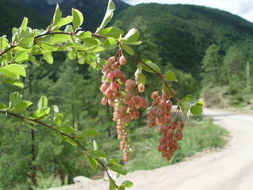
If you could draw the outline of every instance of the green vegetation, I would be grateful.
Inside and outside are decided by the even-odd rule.
[[[150,4],[143,4],[132,7],[130,7],[121,13],[117,18],[116,25],[124,29],[127,29],[133,27],[140,28],[142,34],[143,46],[151,41],[155,44],[157,53],[161,59],[160,64],[165,65],[172,63],[176,68],[186,72],[190,72],[195,78],[199,79],[199,75],[201,71],[201,65],[200,63],[208,46],[212,44],[216,44],[220,47],[222,52],[226,51],[231,45],[240,45],[240,48],[249,53],[252,50],[253,38],[251,34],[253,31],[253,25],[249,22],[239,17],[224,11],[199,6],[189,5],[172,5]],[[150,39],[145,38],[148,34]]]
[[[3,35],[8,35],[10,38],[11,34],[12,28],[18,26],[22,21],[24,17],[30,18],[30,26],[35,27],[42,28],[40,27],[45,27],[48,22],[48,20],[47,20],[37,12],[34,10],[25,6],[16,0],[1,0],[0,3],[0,36]]]
[[[206,149],[219,148],[223,147],[226,143],[225,137],[228,135],[228,132],[224,129],[216,125],[210,120],[203,120],[199,121],[195,120],[191,120],[191,121],[186,127],[184,131],[184,140],[179,143],[180,145],[179,149],[174,156],[170,162],[168,162],[161,158],[160,154],[157,150],[157,143],[160,139],[160,135],[158,131],[154,132],[154,131],[150,129],[142,128],[138,129],[131,137],[132,142],[134,142],[132,146],[133,152],[132,157],[130,161],[127,166],[131,171],[140,170],[147,170],[169,165],[174,164],[181,161],[185,158],[191,156],[196,153],[202,151]]]
[[[188,94],[204,96],[208,106],[229,104],[241,107],[249,104],[252,96],[252,77],[246,73],[252,70],[253,47],[252,24],[238,17],[222,11],[198,6],[146,4],[128,8],[114,20],[115,25],[126,30],[132,27],[140,28],[143,44],[140,46],[132,46],[137,56],[143,60],[149,59],[158,64],[162,72],[166,71],[175,72],[177,80],[173,79],[167,83],[176,90],[176,97],[181,98]],[[50,105],[58,105],[60,112],[64,113],[64,117],[67,121],[62,127],[80,132],[90,128],[99,132],[99,136],[86,139],[83,143],[89,150],[93,150],[93,139],[97,142],[99,149],[103,150],[118,162],[123,163],[122,154],[119,150],[119,145],[115,123],[111,121],[113,109],[108,106],[101,106],[100,102],[103,95],[99,90],[101,83],[101,64],[106,64],[103,59],[115,54],[115,33],[109,35],[112,39],[108,40],[106,44],[103,40],[92,37],[86,32],[81,39],[74,35],[74,38],[82,44],[73,44],[70,37],[62,36],[53,43],[47,38],[49,46],[40,47],[36,46],[33,52],[28,47],[33,43],[34,33],[24,44],[24,56],[29,52],[42,54],[25,57],[26,78],[22,78],[25,88],[20,89],[6,84],[0,84],[0,97],[1,103],[8,103],[10,92],[17,91],[23,95],[23,99],[35,102],[25,111],[25,116],[31,115],[37,108],[39,98],[46,95]],[[74,176],[81,175],[93,177],[97,172],[92,169],[81,151],[72,146],[67,142],[39,126],[14,119],[7,119],[2,113],[0,120],[0,133],[1,137],[0,146],[0,189],[7,189],[22,190],[32,187],[36,189],[71,183]],[[180,142],[180,147],[170,162],[165,162],[157,151],[157,146],[159,139],[159,132],[146,128],[146,112],[142,110],[140,114],[140,120],[135,121],[128,126],[133,151],[131,159],[127,166],[130,170],[147,169],[152,169],[181,161],[185,158],[205,149],[210,148],[222,147],[225,143],[226,131],[208,121],[192,121],[184,131],[184,140]],[[41,9],[39,14],[14,0],[2,0],[0,4],[1,28],[1,34],[10,34],[10,27],[20,25],[22,16],[31,17],[31,26],[43,26],[45,19],[40,14],[50,15],[51,10]],[[82,10],[89,16],[84,18],[86,26],[94,31],[105,8],[103,2],[99,5],[92,4],[87,12],[84,5]],[[153,73],[145,73],[145,77],[153,79],[145,81],[146,90],[142,95],[149,100],[151,92],[159,90],[162,84],[159,78],[155,78]],[[132,78],[136,68],[136,62],[132,56],[126,55],[128,62],[126,67],[122,68],[128,78]],[[22,62],[14,50],[0,67],[10,64],[7,60]],[[52,63],[51,51],[56,51],[54,45],[58,43],[62,45],[58,50],[68,50],[67,54],[53,52],[54,64],[47,64],[46,62]],[[73,6],[69,0],[62,4],[65,13]],[[55,113],[51,113],[42,119],[51,123],[55,118]],[[78,18],[75,23],[75,28],[82,24],[78,11],[76,14]],[[99,59],[93,51],[102,51],[101,47],[107,49],[107,52],[101,52]],[[70,26],[66,32],[75,31]],[[129,6],[121,4],[122,10]],[[50,106],[51,110],[57,111],[56,107]],[[102,172],[102,168],[98,167],[98,174]],[[185,108],[189,109],[190,105],[186,104]],[[11,82],[18,82],[16,78]],[[42,31],[36,31],[38,35]],[[124,48],[131,52],[129,48]],[[81,64],[73,64],[77,62]]]
[[[205,55],[202,61],[202,70],[201,76],[203,77],[202,84],[203,87],[202,92],[207,106],[213,107],[217,106],[224,107],[231,105],[238,108],[244,107],[251,104],[250,103],[253,93],[252,83],[253,81],[250,72],[253,69],[250,63],[251,57],[248,53],[243,51],[237,46],[231,46],[225,53],[225,55],[221,52],[220,47],[216,45],[211,45],[206,51]]]
[[[179,70],[181,73],[178,88],[179,96],[192,94],[191,90],[194,89],[195,95],[199,95],[204,98],[207,106],[219,107],[227,107],[232,105],[236,107],[251,106],[253,92],[252,88],[253,76],[252,78],[253,60],[253,39],[252,35],[253,29],[253,24],[239,17],[224,11],[199,6],[189,5],[171,5],[149,4],[141,4],[127,9],[118,15],[115,25],[125,29],[132,27],[138,27],[141,31],[141,39],[144,45],[135,49],[140,57],[147,58],[147,51],[150,57],[153,62],[163,65],[164,69],[169,68],[175,71]],[[150,46],[155,51],[149,50]]]

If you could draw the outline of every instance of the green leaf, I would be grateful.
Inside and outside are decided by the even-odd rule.
[[[145,64],[142,63],[143,67],[144,70],[148,72],[154,73],[157,72],[157,73],[161,73],[161,71],[158,65],[149,61],[145,61]]]
[[[29,56],[28,52],[30,51],[17,51],[15,55],[15,61],[18,62],[23,62],[29,60]]]
[[[57,51],[58,48],[53,45],[45,43],[42,43],[41,46],[43,48],[43,52],[48,52]]]
[[[83,41],[85,46],[89,47],[98,45],[99,43],[97,39],[92,37],[93,38],[84,38]]]
[[[0,70],[0,75],[3,75],[0,77],[8,80],[10,80],[15,81],[20,79],[20,75],[18,75],[7,70]]]
[[[133,182],[126,180],[127,181],[123,181],[121,185],[127,188],[129,188],[133,187]]]
[[[63,132],[63,133],[68,134],[76,132],[76,130],[70,126],[62,126],[58,128]]]
[[[77,53],[78,63],[81,64],[87,63],[86,62],[86,58],[84,54],[80,52]]]
[[[80,136],[84,138],[92,137],[95,136],[99,135],[99,132],[97,130],[93,129],[85,129],[81,134]]]
[[[198,102],[198,103],[193,106],[192,106],[190,110],[193,115],[198,115],[202,114],[203,110],[203,103],[202,102]]]
[[[49,64],[53,64],[54,60],[54,59],[51,52],[47,52],[49,53],[44,53],[43,55],[43,59]]]
[[[116,190],[116,188],[115,181],[114,181],[110,179],[109,186],[109,190]]]
[[[186,115],[187,115],[191,107],[189,102],[181,102],[180,105],[182,112]]]
[[[67,53],[69,59],[72,60],[76,59],[76,55],[75,51],[72,50]]]
[[[92,33],[88,31],[86,32],[82,32],[78,34],[78,38],[82,40],[87,38],[91,38],[92,37]]]
[[[6,72],[11,72],[11,73],[19,75],[24,77],[26,76],[26,72],[23,66],[21,65],[16,64],[13,64],[5,66],[1,68],[0,67],[0,72],[6,73],[4,72],[8,71]]]
[[[57,22],[57,26],[60,28],[63,26],[68,24],[72,22],[73,21],[73,17],[72,16],[68,16],[64,18],[62,18]]]
[[[38,119],[43,117],[49,114],[50,110],[50,108],[42,108],[40,109],[39,109],[33,113],[32,119],[33,118],[34,118]]]
[[[90,167],[95,171],[97,169],[98,165],[97,159],[96,161],[93,157],[88,154],[86,154],[86,157],[88,161]]]
[[[128,45],[138,45],[142,44],[142,41],[134,41],[136,42],[126,43]]]
[[[11,110],[11,112],[19,113],[25,111],[28,107],[32,105],[33,103],[29,101],[20,101],[22,102],[18,102]]]
[[[133,49],[127,45],[125,44],[123,44],[122,47],[124,51],[125,51],[130,55],[134,55],[135,54]]]
[[[55,114],[58,114],[59,113],[59,109],[57,105],[53,105],[53,110]]]
[[[5,104],[0,104],[0,111],[5,111],[7,107],[6,106]]]
[[[32,48],[32,47],[34,43],[34,35],[35,35],[31,28],[28,28],[22,32],[18,37],[19,37],[19,43],[22,47],[27,49],[28,47],[28,49]]]
[[[55,116],[54,125],[61,125],[63,121],[64,117],[64,114],[63,113],[59,113]]]
[[[60,34],[55,34],[51,36],[51,42],[55,42],[55,43],[72,41],[71,36],[70,35]],[[70,26],[72,25],[67,25]]]
[[[113,165],[109,167],[110,169],[122,175],[126,175],[127,174],[127,170],[122,167],[123,166],[119,167],[115,166],[116,165]]]
[[[22,23],[20,27],[21,27],[23,31],[24,30],[27,28],[28,22],[28,18],[24,17]]]
[[[74,29],[78,28],[82,25],[84,20],[83,15],[80,11],[76,9],[72,9],[73,23],[73,25]]]
[[[142,72],[143,66],[140,64],[138,64],[137,67],[137,69],[135,73],[134,72],[135,79],[137,82],[137,84],[145,84],[146,80],[145,76]]]
[[[53,25],[55,25],[59,22],[62,17],[62,13],[60,9],[58,3],[57,5],[54,13],[53,20]]]
[[[6,80],[3,80],[3,82],[16,86],[22,88],[24,87],[24,84],[22,82],[8,79],[4,79]]]
[[[187,101],[191,103],[192,103],[196,102],[196,98],[194,96],[188,95],[186,96],[181,100],[183,101]]]
[[[96,33],[98,33],[102,30],[103,30],[105,26],[109,23],[113,16],[115,9],[115,5],[113,1],[111,0],[109,0],[108,3],[107,9],[103,20],[100,26],[97,28]]]
[[[127,170],[125,169],[124,169],[123,165],[119,164],[113,159],[109,161],[108,166],[110,169],[122,175],[126,175],[127,174]]]
[[[168,71],[164,74],[164,78],[169,81],[177,81],[175,73],[171,71]]]
[[[6,36],[2,36],[1,38],[0,36],[0,50],[3,50],[7,48],[9,44],[8,40],[7,40]]]
[[[116,38],[116,39],[120,37],[120,36],[124,34],[124,31],[115,26],[111,27],[109,27],[102,30],[98,33],[98,34],[102,36]]]
[[[72,139],[66,136],[61,135],[61,138],[68,142],[70,144],[75,147],[77,147],[77,143]]]
[[[98,145],[96,141],[97,140],[93,140],[93,147],[96,152],[98,148]]]
[[[107,158],[107,156],[105,152],[101,150],[97,150],[95,151],[90,151],[89,153],[93,156],[99,158]]]
[[[73,28],[72,25],[67,25],[64,31],[65,32],[70,32],[68,33],[73,32]],[[70,38],[71,40],[71,37],[72,36],[68,35]],[[65,37],[65,41],[66,39],[66,35],[64,35]]]
[[[46,96],[42,96],[38,102],[38,109],[40,109],[48,106],[48,100]]]
[[[9,107],[13,106],[22,101],[22,94],[21,96],[19,92],[13,92],[15,93],[10,93],[10,98],[9,96],[10,103]]]
[[[126,43],[132,43],[138,41],[140,34],[138,30],[134,28],[133,28],[131,29],[130,29],[128,33],[127,33],[123,39]]]
[[[106,48],[116,45],[117,41],[113,38],[109,37],[104,41],[104,44],[105,48]]]

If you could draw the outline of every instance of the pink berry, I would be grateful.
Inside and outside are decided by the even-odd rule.
[[[111,65],[115,63],[115,57],[113,56],[109,58],[108,57],[108,61],[107,59],[109,65]]]
[[[100,88],[100,91],[103,92],[109,87],[109,85],[105,83],[103,83]]]
[[[140,92],[144,92],[145,91],[145,87],[142,83],[138,85],[138,91]]]
[[[107,103],[107,98],[105,97],[104,96],[101,100],[101,104],[104,105],[108,104]]]
[[[160,92],[156,91],[152,93],[151,96],[152,100],[154,100],[158,98],[159,97],[159,93]]]
[[[119,60],[120,65],[125,65],[126,63],[126,58],[122,55]]]

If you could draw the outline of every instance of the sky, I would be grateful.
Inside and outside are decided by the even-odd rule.
[[[123,0],[126,2],[132,5],[135,5],[141,3],[147,3],[154,2],[166,4],[190,4],[207,6],[209,7],[216,8],[227,11],[240,16],[247,20],[251,22],[253,22],[253,0]]]

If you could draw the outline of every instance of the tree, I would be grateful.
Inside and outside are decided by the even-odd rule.
[[[202,82],[204,86],[206,85],[217,86],[215,85],[220,85],[222,80],[221,77],[221,58],[219,52],[219,48],[218,46],[213,44],[209,46],[205,53],[205,55],[202,61],[202,71],[201,75],[203,79]]]

